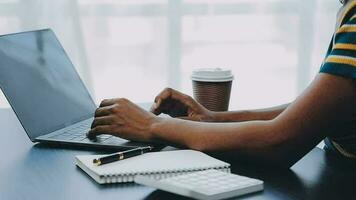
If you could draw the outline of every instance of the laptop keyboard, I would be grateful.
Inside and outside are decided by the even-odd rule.
[[[86,134],[90,129],[91,123],[92,122],[87,120],[78,123],[71,126],[59,133],[50,137],[50,138],[58,140],[72,141],[79,142],[88,142],[93,143],[91,142],[104,143],[112,143],[110,138],[114,137],[110,135],[99,135],[95,140],[91,140],[87,138]]]

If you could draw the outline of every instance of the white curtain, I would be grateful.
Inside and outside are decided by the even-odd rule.
[[[165,87],[169,86],[191,94],[191,84],[189,76],[193,68],[208,67],[218,67],[231,68],[236,78],[234,82],[231,100],[231,109],[266,107],[292,101],[310,82],[320,66],[333,32],[336,13],[341,4],[336,0],[134,0],[0,0],[0,34],[47,28],[52,28],[55,32],[97,103],[103,98],[126,97],[136,102],[152,101],[155,95]],[[8,106],[4,97],[0,95],[0,107]]]

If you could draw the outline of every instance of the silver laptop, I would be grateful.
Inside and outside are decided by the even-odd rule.
[[[98,136],[96,140],[89,140],[86,135],[91,125],[96,107],[86,88],[58,40],[53,32],[49,29],[35,31],[25,32],[0,36],[0,87],[29,137],[34,142],[45,142],[78,145],[102,147],[123,149],[146,146],[149,144],[143,143],[131,142],[120,138],[107,135]]]

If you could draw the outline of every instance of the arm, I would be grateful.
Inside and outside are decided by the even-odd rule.
[[[195,149],[206,151],[232,151],[236,153],[262,160],[277,163],[284,166],[291,166],[320,142],[324,138],[330,134],[330,127],[339,121],[350,117],[354,111],[351,108],[356,95],[353,80],[325,74],[319,74],[310,86],[302,95],[277,117],[271,120],[263,121],[253,121],[238,123],[206,123],[186,121],[175,119],[160,119],[153,125],[152,132],[153,138],[180,144]]]
[[[208,123],[176,119],[167,119],[158,117],[141,109],[127,100],[104,100],[96,113],[96,117],[93,123],[93,129],[89,132],[89,136],[95,136],[99,134],[107,133],[131,140],[148,141],[157,140],[184,146],[194,149],[205,151],[219,151],[232,152],[236,155],[240,155],[278,165],[290,167],[324,138],[330,134],[330,127],[338,121],[349,118],[353,112],[351,108],[356,95],[353,80],[326,74],[319,74],[313,82],[300,97],[293,102],[290,106],[274,119],[261,121],[252,121],[237,123]]]
[[[244,121],[261,120],[270,120],[275,118],[287,108],[289,104],[285,104],[278,106],[269,108],[253,110],[232,111],[222,112],[216,112],[212,115],[214,115],[214,121],[217,122],[240,122]]]

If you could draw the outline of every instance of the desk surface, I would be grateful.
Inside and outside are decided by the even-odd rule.
[[[0,151],[2,155],[0,165],[0,199],[23,199],[69,199],[78,200],[103,199],[107,200],[114,199],[187,199],[179,196],[132,183],[128,184],[99,185],[74,165],[74,156],[78,154],[96,154],[96,151],[51,147],[40,145],[35,145],[29,140],[13,112],[9,109],[0,109]],[[356,179],[356,163],[326,154],[323,150],[315,148],[301,160],[289,170],[274,171],[256,167],[247,167],[246,163],[232,162],[232,172],[265,180],[265,190],[262,192],[242,197],[242,199],[349,199],[355,198],[354,189],[354,183]]]

